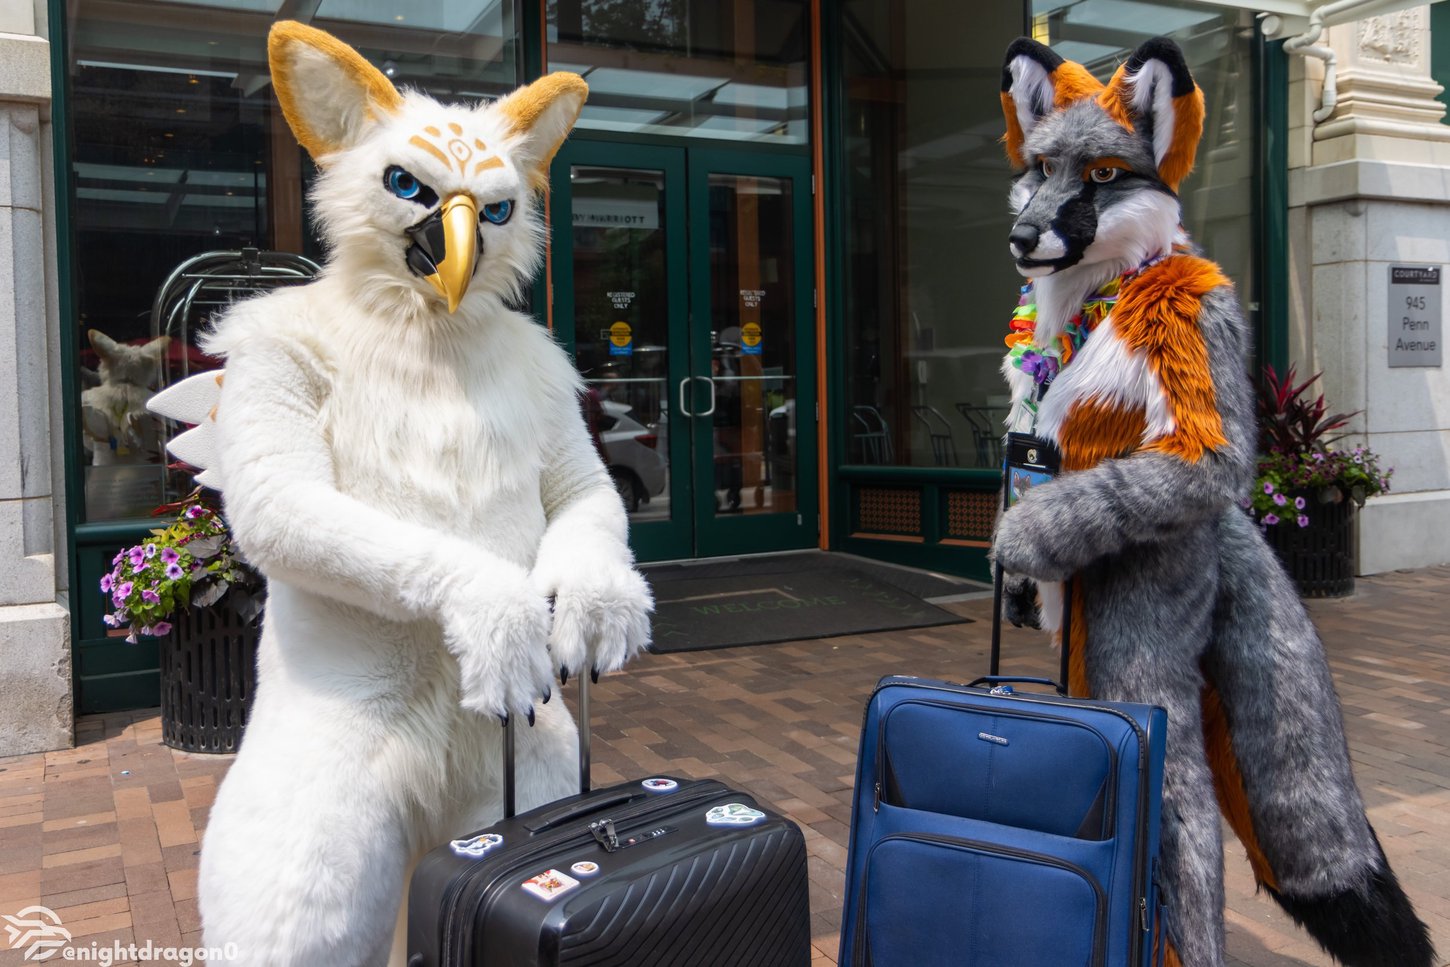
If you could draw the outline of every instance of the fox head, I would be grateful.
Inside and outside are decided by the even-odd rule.
[[[329,250],[329,269],[343,277],[361,297],[415,314],[453,314],[468,296],[513,297],[536,269],[542,236],[538,197],[547,186],[549,163],[581,112],[588,86],[575,73],[553,73],[499,100],[475,105],[444,105],[418,92],[403,93],[358,53],[329,34],[286,20],[271,27],[268,59],[281,108],[295,136],[322,169],[309,198]]]
[[[1008,242],[1019,273],[1029,277],[1048,275],[1080,264],[1128,268],[1170,250],[1182,217],[1176,189],[1192,168],[1204,118],[1203,96],[1190,74],[1181,51],[1172,41],[1158,37],[1142,44],[1103,86],[1082,65],[1066,60],[1042,44],[1022,37],[1009,46],[1004,64],[1001,97],[1007,128],[1005,142],[1008,156],[1019,172],[1010,196],[1016,217]]]

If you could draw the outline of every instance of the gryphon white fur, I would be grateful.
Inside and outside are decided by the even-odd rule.
[[[216,421],[192,433],[212,434],[217,463],[228,521],[247,556],[268,577],[269,595],[259,655],[257,696],[244,745],[213,806],[200,862],[200,909],[207,946],[236,944],[246,965],[385,964],[410,862],[421,852],[501,816],[501,715],[538,715],[534,727],[517,729],[521,809],[576,791],[577,730],[561,700],[543,705],[554,673],[616,670],[649,639],[650,591],[632,566],[623,508],[583,426],[573,364],[543,328],[504,304],[536,268],[541,234],[534,192],[581,108],[587,88],[574,75],[553,75],[500,101],[474,107],[441,105],[419,94],[400,95],[357,54],[321,32],[286,22],[272,28],[273,77],[292,128],[324,169],[311,199],[333,254],[317,282],[239,304],[219,323],[208,347],[227,358]],[[388,189],[390,165],[435,193],[434,209],[463,194],[477,206],[480,246],[476,271],[450,274],[440,257],[436,283],[409,270],[407,229],[429,215],[429,206]],[[483,216],[508,200],[513,212],[498,225]]]

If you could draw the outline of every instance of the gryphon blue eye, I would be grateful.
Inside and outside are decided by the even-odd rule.
[[[395,196],[407,200],[415,200],[424,188],[414,175],[397,165],[388,168],[384,173],[383,181],[385,185]]]
[[[501,225],[507,222],[511,216],[512,210],[512,201],[506,199],[501,201],[484,205],[482,211],[482,216],[490,222],[497,225]]]

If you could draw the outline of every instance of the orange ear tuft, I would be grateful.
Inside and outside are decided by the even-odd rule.
[[[279,21],[272,26],[268,38],[268,53],[273,84],[284,115],[300,145],[315,159],[351,146],[368,123],[378,120],[378,113],[395,114],[402,106],[402,97],[389,80],[356,51],[330,34],[294,21]]]
[[[1118,70],[1098,98],[1099,103],[1118,123],[1152,132],[1152,151],[1161,179],[1175,191],[1192,170],[1205,115],[1203,94],[1192,79],[1182,52],[1172,41],[1160,37],[1144,42]]]
[[[549,165],[582,111],[588,92],[588,85],[580,75],[568,72],[554,72],[512,93],[494,105],[507,121],[509,134],[523,136],[515,151],[519,166],[536,189],[547,188]]]
[[[1096,96],[1103,90],[1103,84],[1079,63],[1064,60],[1051,75],[1054,107],[1059,110],[1083,99]]]

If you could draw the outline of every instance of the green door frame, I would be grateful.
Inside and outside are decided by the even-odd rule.
[[[574,264],[571,242],[573,194],[570,167],[579,165],[652,170],[664,172],[670,347],[668,373],[671,503],[669,520],[632,523],[630,542],[639,560],[652,561],[766,552],[817,546],[819,530],[816,424],[817,378],[814,347],[815,329],[811,292],[813,274],[809,158],[803,154],[696,146],[692,143],[647,144],[576,135],[557,153],[551,169],[554,330],[568,352],[575,353],[576,294],[572,284]],[[709,420],[688,416],[709,405],[709,396],[694,378],[681,401],[680,386],[685,379],[710,376],[709,174],[787,178],[792,185],[793,257],[797,268],[793,312],[796,329],[797,472],[796,513],[716,516],[713,486],[696,486],[697,481],[714,481],[713,426]]]
[[[817,547],[819,533],[816,410],[817,396],[814,310],[812,294],[814,275],[809,156],[758,153],[711,147],[689,148],[691,287],[690,355],[693,375],[705,377],[711,353],[711,295],[709,175],[720,174],[788,179],[791,185],[793,235],[792,244],[795,273],[793,317],[795,323],[797,506],[795,515],[778,513],[721,516],[716,513],[714,487],[694,487],[698,556],[708,557]],[[695,481],[714,480],[713,424],[707,419],[694,420]]]
[[[574,164],[661,171],[664,175],[664,227],[667,239],[685,239],[685,156],[678,148],[570,138],[556,155],[551,171],[551,248],[554,280],[553,331],[572,358],[576,350],[576,295],[572,282],[574,270],[572,239],[573,186],[569,171]],[[673,391],[688,375],[688,353],[674,350],[668,356],[666,397],[670,402],[668,411],[670,519],[631,524],[630,542],[639,560],[662,560],[692,557],[691,506],[683,497],[690,476],[689,447],[674,444],[688,439],[690,420],[681,413]],[[670,347],[687,346],[689,309],[687,298],[688,253],[683,245],[670,245],[665,253],[669,320],[667,330]]]

